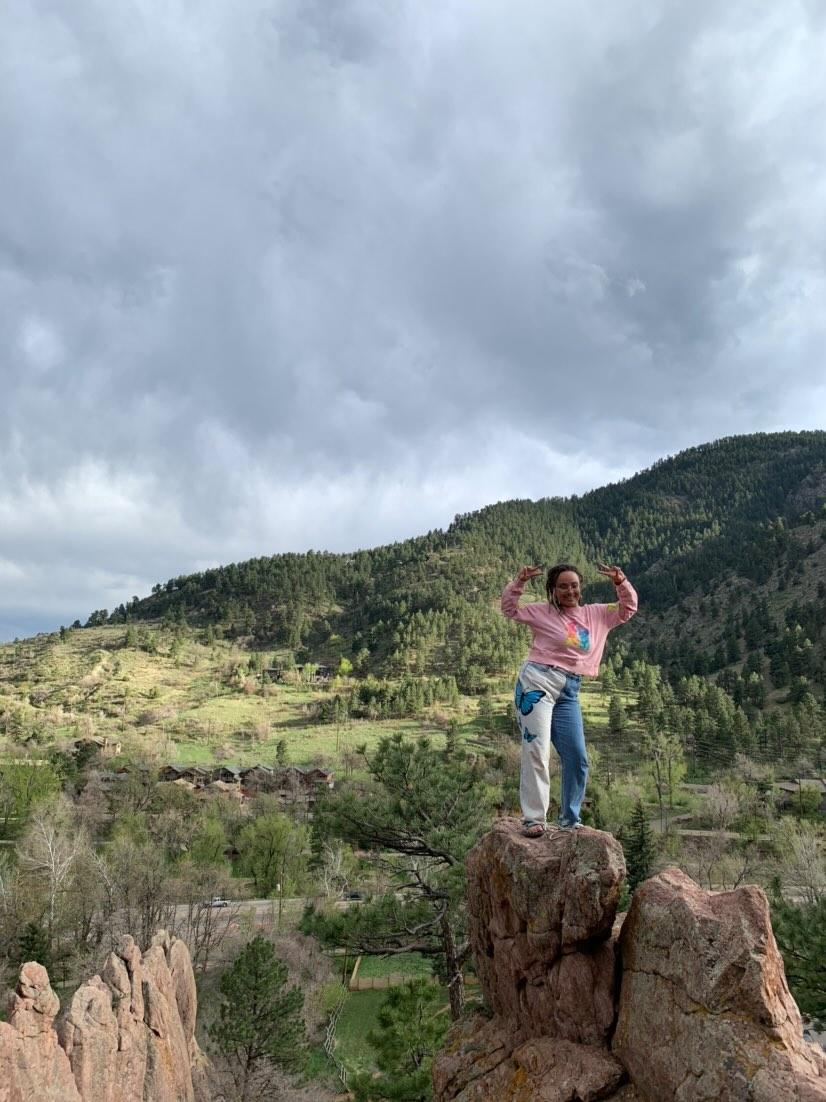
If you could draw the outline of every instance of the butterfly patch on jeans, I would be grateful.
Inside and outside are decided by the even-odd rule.
[[[526,725],[522,730],[522,737],[525,742],[530,743],[534,741],[539,735],[530,732]]]
[[[515,705],[517,710],[521,715],[526,716],[531,713],[536,703],[546,695],[545,691],[541,690],[532,690],[526,691],[522,685],[521,681],[517,678],[515,689]]]

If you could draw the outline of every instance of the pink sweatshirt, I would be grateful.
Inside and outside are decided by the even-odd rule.
[[[504,589],[501,599],[501,609],[506,616],[528,626],[533,634],[533,643],[526,660],[559,667],[572,673],[588,676],[597,676],[608,632],[631,618],[637,610],[637,594],[630,582],[626,580],[617,587],[618,602],[610,604],[588,604],[560,611],[546,601],[518,606],[524,588],[516,581],[510,582]]]

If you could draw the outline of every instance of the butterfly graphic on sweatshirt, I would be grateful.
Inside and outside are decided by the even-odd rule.
[[[546,695],[545,691],[541,690],[525,690],[520,680],[517,678],[515,689],[515,705],[518,712],[523,716],[529,715],[532,711],[536,703]]]

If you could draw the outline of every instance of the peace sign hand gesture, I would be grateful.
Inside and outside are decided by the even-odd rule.
[[[523,585],[530,579],[540,575],[543,573],[543,568],[538,566],[523,566],[520,570],[515,579],[518,584]]]
[[[600,574],[610,579],[615,586],[622,584],[626,579],[624,572],[617,566],[611,566],[597,561],[597,569]]]

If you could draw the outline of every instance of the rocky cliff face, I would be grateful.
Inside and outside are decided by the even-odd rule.
[[[754,886],[724,893],[704,892],[678,869],[669,869],[639,887],[620,933],[614,919],[625,870],[621,848],[612,836],[586,828],[573,832],[550,831],[540,840],[523,839],[516,820],[500,820],[468,856],[468,903],[471,939],[483,992],[491,1013],[456,1024],[433,1068],[436,1102],[663,1102],[664,1098],[678,1102],[826,1102],[826,1059],[821,1051],[803,1041],[800,1014],[790,994],[770,924],[766,897]]]
[[[22,966],[16,992],[12,996],[8,1023],[0,1023],[0,1102],[206,1102],[207,1093],[203,1059],[194,1037],[197,996],[189,951],[184,943],[161,930],[143,956],[131,937],[123,938],[116,952],[109,955],[100,974],[77,989],[64,1016],[56,1021],[60,1003],[51,988],[46,970],[34,962]]]

